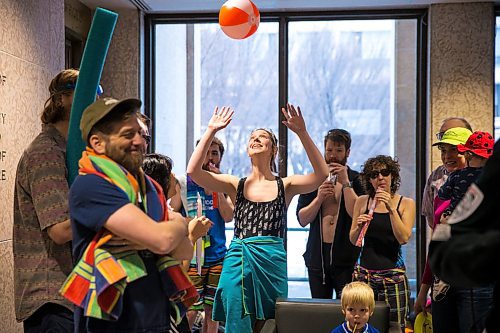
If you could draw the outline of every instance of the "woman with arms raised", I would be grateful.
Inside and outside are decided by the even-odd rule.
[[[251,162],[251,173],[246,177],[241,179],[227,174],[216,174],[203,170],[202,166],[206,153],[215,134],[229,124],[234,112],[229,108],[216,109],[208,124],[207,129],[193,153],[187,167],[187,174],[202,187],[227,194],[235,205],[234,216],[235,225],[234,236],[224,261],[221,278],[215,297],[213,319],[226,322],[226,333],[241,333],[260,332],[265,320],[274,318],[275,302],[277,297],[287,297],[287,280],[286,257],[283,244],[283,238],[286,226],[286,210],[294,195],[314,191],[328,175],[328,168],[321,154],[308,134],[300,109],[289,104],[281,110],[285,118],[283,124],[296,133],[302,143],[314,171],[306,175],[292,175],[281,179],[275,175],[276,169],[274,161],[277,153],[277,140],[273,133],[264,129],[257,129],[252,132],[247,145],[247,152]]]

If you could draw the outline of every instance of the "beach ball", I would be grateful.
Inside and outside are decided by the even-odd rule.
[[[260,14],[258,9],[252,1],[248,0],[229,0],[224,3],[219,12],[219,23],[224,33],[231,38],[236,39],[243,39],[248,37],[255,33],[260,23]]]

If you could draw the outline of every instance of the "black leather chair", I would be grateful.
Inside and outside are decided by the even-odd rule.
[[[330,333],[332,329],[336,327],[346,320],[342,310],[340,300],[312,299],[289,298],[283,299],[279,298],[276,303],[276,311],[275,320],[268,320],[260,333]],[[368,322],[382,333],[402,333],[398,323],[389,321],[389,307],[383,302],[377,300],[374,313]]]

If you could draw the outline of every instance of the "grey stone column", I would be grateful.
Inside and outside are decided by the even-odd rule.
[[[118,18],[106,59],[101,79],[101,82],[104,89],[104,96],[112,96],[119,99],[126,98],[140,98],[141,68],[141,52],[140,48],[141,42],[141,38],[140,34],[141,28],[141,13],[136,9],[120,9],[108,8],[119,14]]]

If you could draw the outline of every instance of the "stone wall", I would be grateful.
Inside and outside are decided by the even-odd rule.
[[[443,120],[449,117],[457,116],[466,118],[471,124],[474,130],[481,130],[493,133],[494,85],[494,53],[495,19],[493,3],[476,3],[444,4],[431,5],[429,13],[429,59],[430,65],[429,86],[428,150],[435,139],[434,133],[438,132]],[[432,149],[430,167],[434,168],[441,164],[440,155],[438,149]]]
[[[15,322],[13,293],[12,248],[13,191],[17,163],[24,149],[39,132],[41,128],[39,117],[48,95],[48,85],[53,76],[64,67],[64,0],[47,0],[29,1],[7,0],[1,3],[0,34],[0,201],[0,278],[0,310],[2,321],[0,332],[21,332],[21,326]]]
[[[140,57],[140,14],[138,10],[134,9],[116,9],[108,8],[119,15],[104,67],[101,82],[104,89],[104,96],[112,96],[119,99],[132,97],[136,98],[140,98],[140,68],[141,64]]]

